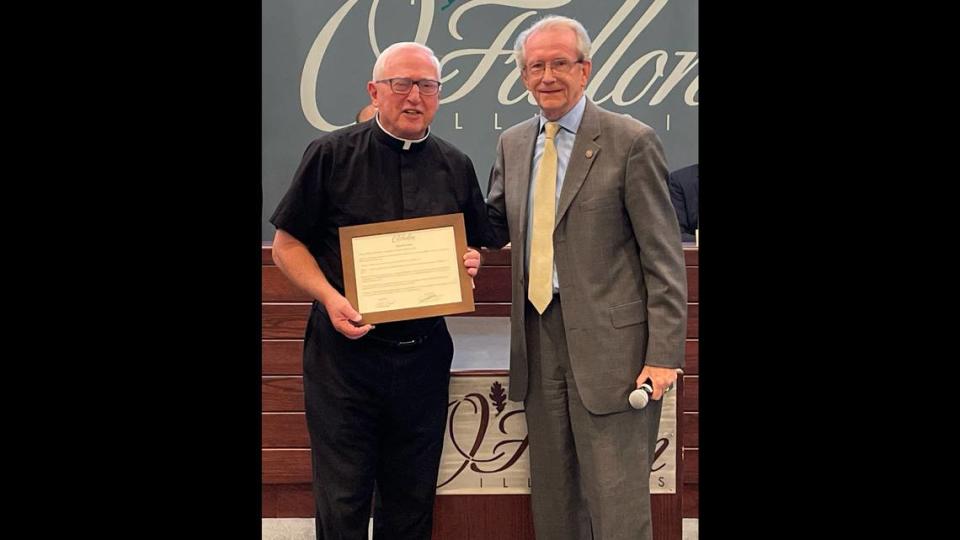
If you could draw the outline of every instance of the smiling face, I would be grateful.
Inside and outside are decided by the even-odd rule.
[[[424,136],[437,111],[439,100],[439,93],[431,96],[421,96],[419,86],[414,85],[408,94],[398,94],[393,92],[389,83],[370,81],[367,86],[372,102],[378,109],[380,122],[387,131],[395,136],[406,139],[418,139]],[[425,79],[440,80],[440,75],[433,60],[427,51],[413,47],[403,47],[383,53],[390,56],[383,61],[383,67],[377,78],[381,80],[396,78],[408,78],[415,81]]]
[[[568,73],[557,73],[548,68],[540,76],[532,76],[524,69],[522,73],[524,84],[533,96],[547,119],[558,120],[575,105],[583,94],[592,66],[590,60],[584,60],[580,63],[573,63],[579,60],[576,31],[565,27],[550,27],[533,33],[526,40],[524,48],[524,60],[527,67],[540,61],[549,66],[554,60],[565,59],[574,64]]]

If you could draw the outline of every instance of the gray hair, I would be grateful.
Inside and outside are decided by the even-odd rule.
[[[532,34],[538,31],[555,28],[569,28],[575,32],[577,40],[577,48],[579,55],[578,60],[590,60],[591,40],[586,30],[580,22],[574,19],[558,15],[550,15],[539,20],[530,27],[519,34],[514,45],[515,57],[518,68],[522,70],[525,66],[525,42]]]
[[[418,49],[428,54],[436,68],[437,80],[440,80],[440,75],[441,71],[439,61],[432,50],[427,46],[414,42],[399,42],[391,45],[382,51],[380,55],[377,59],[373,68],[372,77],[374,81],[380,80],[387,59],[396,52],[402,49]]]

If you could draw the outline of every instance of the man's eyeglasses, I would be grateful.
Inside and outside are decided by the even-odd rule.
[[[574,61],[563,58],[558,58],[546,63],[542,61],[535,62],[524,67],[524,69],[529,76],[537,77],[543,75],[548,65],[553,73],[569,73],[574,64],[582,63],[583,59]]]
[[[420,94],[426,96],[437,95],[441,85],[439,81],[428,79],[423,79],[415,81],[409,78],[391,78],[375,81],[378,83],[388,83],[394,93],[401,94],[408,94],[412,89],[414,85],[418,85]]]

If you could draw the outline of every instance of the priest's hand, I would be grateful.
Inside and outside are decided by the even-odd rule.
[[[359,339],[375,327],[370,324],[361,325],[360,322],[362,318],[360,313],[356,311],[347,299],[343,296],[339,294],[333,294],[324,303],[328,315],[334,328],[346,337],[352,340]]]
[[[476,288],[473,279],[477,274],[482,262],[480,254],[477,250],[468,247],[466,254],[463,257],[465,267],[468,274],[471,278],[471,282],[472,288]]]

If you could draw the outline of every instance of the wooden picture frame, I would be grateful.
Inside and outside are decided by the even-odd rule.
[[[339,229],[345,296],[363,317],[361,324],[372,324],[471,312],[475,311],[472,280],[466,271],[462,258],[467,249],[463,213],[457,213],[344,227]]]

